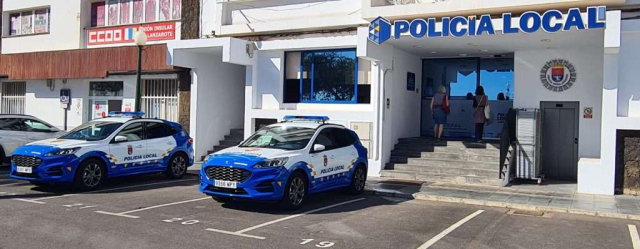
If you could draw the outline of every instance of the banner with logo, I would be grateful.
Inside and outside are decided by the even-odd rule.
[[[134,34],[138,31],[141,26],[146,33],[149,41],[174,40],[176,36],[175,33],[175,22],[166,22],[162,23],[144,24],[140,26],[136,25],[114,27],[104,28],[92,29],[87,32],[88,38],[88,46],[97,45],[124,43],[133,43]]]

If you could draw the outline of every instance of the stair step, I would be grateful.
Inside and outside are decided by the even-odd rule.
[[[230,135],[240,135],[244,136],[244,129],[231,129],[230,131]]]
[[[384,178],[400,179],[411,180],[417,180],[431,182],[443,182],[457,184],[475,185],[494,186],[500,186],[502,181],[497,177],[483,177],[467,175],[458,175],[436,174],[429,174],[412,172],[408,171],[390,170],[383,170],[380,175]]]
[[[394,165],[406,164],[429,167],[429,166],[440,167],[446,167],[469,168],[474,168],[487,169],[491,170],[495,169],[497,170],[500,165],[498,161],[492,162],[466,161],[453,160],[439,159],[432,159],[410,158],[405,159],[399,158],[392,158],[389,164],[396,164]]]
[[[478,143],[478,142],[471,140],[442,140],[438,141],[431,138],[419,138],[414,137],[412,138],[402,138],[398,139],[399,143],[416,144],[420,143],[425,144],[435,144],[440,145],[455,144],[476,145],[476,146],[481,145],[488,145],[496,147],[500,147],[500,143],[498,140],[492,141],[486,141]]]
[[[434,152],[455,153],[459,153],[479,155],[499,155],[500,150],[494,149],[478,149],[470,148],[454,147],[432,146],[417,146],[397,144],[394,148],[394,151],[419,152]]]
[[[405,150],[424,151],[428,152],[439,151],[470,151],[493,152],[499,152],[499,148],[489,145],[470,145],[468,146],[459,144],[449,145],[443,146],[445,145],[418,144],[408,144],[400,143],[395,145],[394,149],[401,150]]]
[[[228,148],[232,147],[234,146],[224,145],[217,145],[219,146],[214,146],[213,149],[214,153],[215,152]]]
[[[229,146],[229,147],[238,145],[242,141],[230,140],[223,140],[219,142],[221,146]]]
[[[244,139],[244,135],[225,135],[224,138],[224,140],[241,141],[245,140]]]
[[[467,167],[439,167],[433,166],[429,167],[417,165],[405,164],[393,164],[386,170],[393,170],[413,172],[421,174],[451,175],[472,176],[489,177],[487,178],[499,177],[499,171],[496,166],[496,169],[490,169]]]
[[[469,161],[492,162],[498,162],[500,157],[497,155],[492,154],[486,155],[478,155],[463,153],[458,153],[436,152],[410,152],[406,153],[398,151],[392,151],[391,156],[392,160],[395,158],[413,158],[432,159],[455,160]]]

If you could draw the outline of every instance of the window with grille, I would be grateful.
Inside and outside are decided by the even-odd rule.
[[[2,82],[1,105],[1,110],[2,114],[25,114],[25,102],[26,86],[26,82]]]
[[[141,108],[144,113],[145,111],[146,116],[152,118],[157,118],[171,121],[178,122],[179,98],[178,99],[179,81],[176,79],[146,79],[142,81],[141,96]]]

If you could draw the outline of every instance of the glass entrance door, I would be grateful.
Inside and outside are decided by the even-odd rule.
[[[514,67],[513,58],[457,58],[453,59],[439,59],[423,60],[422,110],[421,131],[421,136],[433,136],[434,122],[430,107],[432,96],[443,87],[450,98],[450,107],[451,111],[447,118],[444,136],[458,138],[470,138],[474,136],[475,127],[473,116],[475,109],[473,105],[473,99],[478,86],[482,86],[491,106],[492,122],[485,126],[483,137],[489,139],[498,137],[507,112],[512,106],[513,92],[513,73]]]

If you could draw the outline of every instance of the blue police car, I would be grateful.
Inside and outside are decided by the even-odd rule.
[[[128,113],[112,112],[109,117],[91,121],[80,126],[59,138],[43,140],[22,146],[15,150],[11,159],[10,178],[30,181],[35,185],[62,183],[71,183],[80,190],[89,190],[97,188],[105,179],[130,175],[162,172],[171,178],[181,178],[186,172],[187,168],[193,164],[193,155],[192,140],[178,123],[155,119],[140,118],[144,113]]]
[[[283,122],[264,127],[237,146],[229,148],[207,156],[204,161],[200,174],[201,182],[199,191],[211,196],[217,201],[224,202],[239,198],[261,201],[279,201],[285,208],[292,209],[300,208],[309,194],[340,188],[348,188],[352,194],[361,194],[364,189],[368,168],[367,151],[360,142],[356,133],[340,125],[326,123],[328,117],[314,117],[286,116]]]

